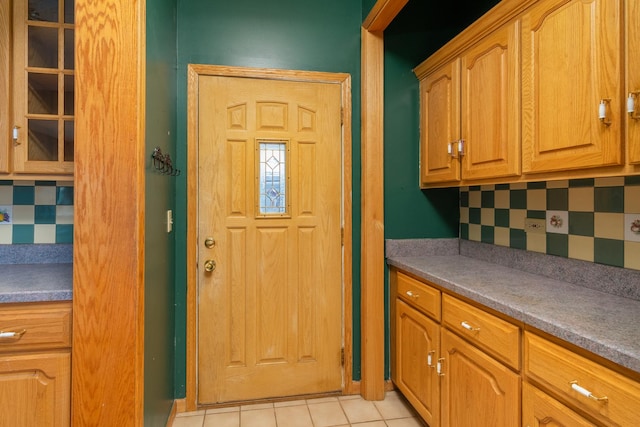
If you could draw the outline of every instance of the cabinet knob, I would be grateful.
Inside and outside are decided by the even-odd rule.
[[[210,272],[209,273],[214,271],[216,267],[216,262],[213,260],[206,260],[204,264],[204,268],[206,272]]]

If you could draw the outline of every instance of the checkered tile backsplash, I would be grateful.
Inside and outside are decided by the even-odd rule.
[[[462,239],[482,242],[615,266],[640,270],[640,176],[604,178],[462,187],[460,191],[460,235]],[[539,233],[525,232],[525,217],[544,220],[547,232]]]
[[[20,181],[0,180],[0,244],[73,243],[73,205],[74,191],[73,182],[51,181]]]

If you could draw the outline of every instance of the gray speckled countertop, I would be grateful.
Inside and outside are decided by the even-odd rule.
[[[57,244],[31,244],[27,245],[0,245],[0,303],[12,303],[72,300],[73,269],[72,264],[73,246]]]
[[[14,264],[0,265],[0,303],[32,302],[70,300],[72,299],[72,285],[73,269],[71,263],[61,263],[57,264]]]
[[[452,242],[447,242],[445,250],[436,242],[434,247],[427,251],[399,251],[387,242],[387,260],[388,264],[427,280],[445,289],[468,298],[594,353],[640,373],[640,300],[604,292],[589,286],[580,286],[567,281],[506,266],[472,256],[476,248],[486,254],[486,247],[462,248],[457,255],[450,247]],[[640,272],[627,270],[620,273],[622,290],[640,287]],[[541,258],[536,253],[533,258],[538,262],[553,263],[557,257]],[[558,269],[558,274],[566,274],[566,269]],[[517,251],[516,257],[528,256]]]

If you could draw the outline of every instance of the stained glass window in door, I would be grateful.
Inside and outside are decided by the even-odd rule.
[[[286,141],[260,141],[258,144],[258,155],[259,153],[258,166],[259,173],[258,180],[258,215],[286,215],[288,203],[287,187],[288,176],[287,157],[288,145]]]

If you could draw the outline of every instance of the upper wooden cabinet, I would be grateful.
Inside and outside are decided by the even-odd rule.
[[[9,94],[10,80],[10,59],[9,61],[10,52],[9,47],[11,20],[9,5],[7,1],[0,1],[0,93],[5,94]],[[0,99],[0,174],[9,172],[9,143],[10,139],[9,122],[9,97],[5,96]]]
[[[529,9],[522,17],[523,84],[522,89],[523,143],[523,172],[546,172],[624,164],[621,115],[622,71],[622,0],[541,0]]]
[[[10,125],[10,143],[13,147],[13,172],[36,174],[68,174],[73,172],[74,140],[74,0],[42,0],[37,2],[13,1],[12,54],[12,100],[13,119]]]
[[[441,182],[480,179],[520,175],[519,66],[519,23],[515,21],[496,30],[468,48],[458,57],[434,70],[430,70],[430,60],[426,61],[415,70],[420,82],[421,106],[421,185]]]
[[[626,19],[627,43],[627,55],[626,80],[627,84],[626,91],[627,96],[631,98],[632,104],[627,106],[626,122],[627,124],[627,139],[629,147],[629,163],[634,164],[640,164],[640,0],[627,0],[626,4],[627,8],[625,13]]]

